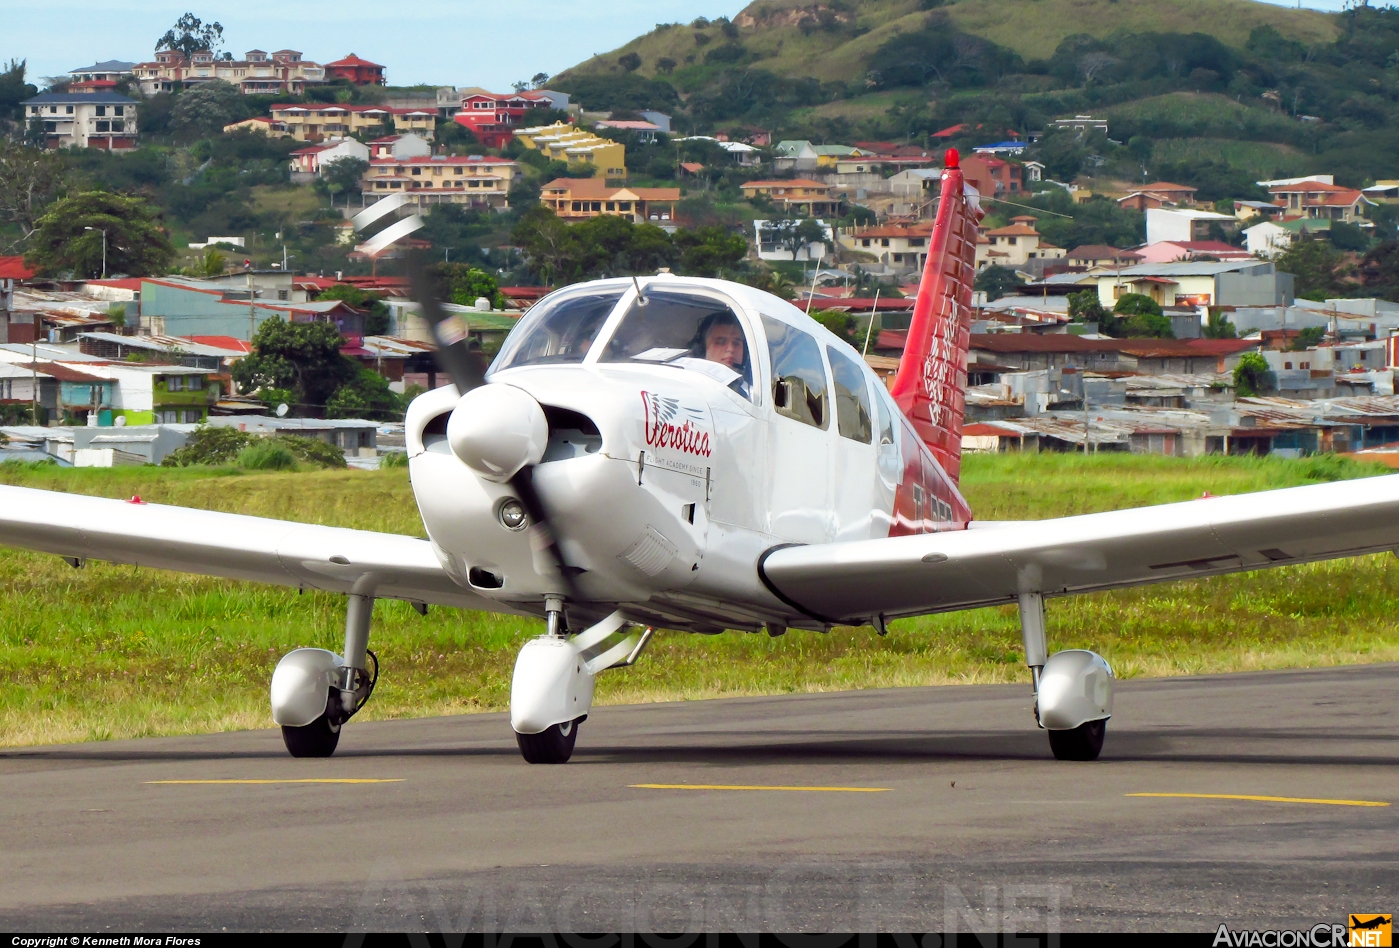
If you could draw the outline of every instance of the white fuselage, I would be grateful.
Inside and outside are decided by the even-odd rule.
[[[824,429],[777,411],[762,319],[779,321],[813,336],[823,352],[836,348],[855,360],[859,354],[791,305],[772,296],[731,282],[664,277],[641,285],[706,293],[726,303],[741,319],[751,347],[753,384],[747,396],[702,372],[671,365],[598,360],[603,344],[635,299],[635,289],[624,293],[586,357],[575,363],[493,368],[489,384],[516,386],[532,396],[550,416],[550,446],[534,471],[534,482],[567,565],[578,572],[570,612],[587,619],[620,609],[642,624],[709,632],[777,626],[823,626],[768,591],[760,577],[759,558],[775,545],[875,538],[889,535],[901,470],[899,437],[881,439],[879,421],[893,408],[881,382],[860,360],[873,430],[863,441],[842,435],[828,407]],[[451,452],[444,423],[459,401],[455,387],[422,394],[408,410],[406,429],[412,484],[427,532],[454,581],[515,611],[540,614],[544,595],[560,592],[545,564],[536,562],[529,531],[504,526],[499,507],[514,496],[510,486],[481,479]],[[624,285],[620,280],[586,287]]]

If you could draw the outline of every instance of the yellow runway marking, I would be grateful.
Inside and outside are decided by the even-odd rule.
[[[276,784],[374,784],[403,782],[405,778],[299,778],[295,779],[199,779],[146,781],[145,784],[160,785],[253,785]]]
[[[1391,805],[1387,802],[1375,801],[1314,798],[1306,798],[1254,795],[1187,793],[1129,793],[1124,796],[1135,797],[1152,797],[1214,799],[1326,805],[1369,807],[1386,807]]]
[[[628,787],[643,789],[696,790],[743,791],[798,791],[821,792],[850,792],[863,793],[890,792],[891,788],[857,787],[792,786],[746,785],[702,785],[680,784],[636,784]]]

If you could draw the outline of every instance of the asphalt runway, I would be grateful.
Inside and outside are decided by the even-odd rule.
[[[0,751],[0,927],[24,931],[323,929],[821,930],[1197,930],[1300,927],[1399,908],[1399,724],[1399,664],[1123,682],[1100,762],[1056,763],[1032,720],[1027,686],[956,686],[595,708],[568,766],[528,766],[519,758],[506,716],[495,714],[348,725],[334,759],[292,760],[275,730]],[[1141,793],[1263,796],[1395,804],[1382,806],[1165,796]],[[656,789],[640,784],[830,788],[826,789]],[[157,783],[210,780],[348,780],[385,782]]]

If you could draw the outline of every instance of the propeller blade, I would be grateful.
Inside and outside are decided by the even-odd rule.
[[[432,330],[437,346],[435,357],[442,370],[450,376],[461,395],[485,384],[486,363],[480,352],[470,347],[469,336],[462,320],[444,310],[437,298],[427,259],[423,253],[415,251],[408,256],[407,268],[413,295]],[[558,574],[565,599],[577,601],[572,568],[567,566],[546,512],[533,483],[533,465],[526,465],[508,481],[531,521],[531,544],[550,561]]]
[[[534,550],[544,554],[553,564],[560,578],[565,598],[571,601],[577,601],[577,592],[573,580],[572,568],[567,566],[548,518],[533,482],[534,465],[527,465],[514,475],[509,482],[531,520],[531,545]]]
[[[423,317],[428,322],[437,343],[436,360],[443,371],[452,379],[461,395],[485,383],[486,363],[480,352],[471,348],[467,328],[459,317],[445,311],[436,297],[435,289],[425,256],[416,251],[408,256],[407,268],[413,295],[420,306]]]

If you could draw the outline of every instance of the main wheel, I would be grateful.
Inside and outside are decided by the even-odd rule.
[[[306,726],[282,726],[282,733],[285,744],[291,756],[298,758],[330,757],[337,747],[341,729],[340,725],[331,723],[327,716],[324,714]]]
[[[516,732],[518,746],[525,761],[532,764],[562,764],[569,760],[574,748],[579,727],[579,721],[572,721],[550,726],[538,734],[525,734]]]
[[[1106,726],[1106,718],[1085,723],[1076,728],[1065,730],[1048,730],[1050,747],[1057,760],[1090,761],[1098,759],[1104,742]]]

